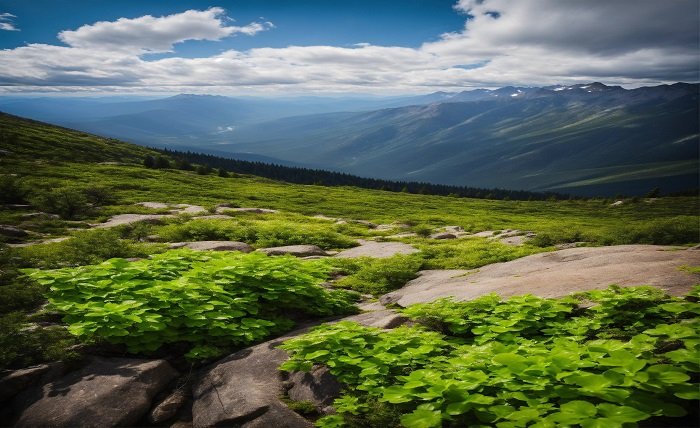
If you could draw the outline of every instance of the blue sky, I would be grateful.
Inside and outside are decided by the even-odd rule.
[[[387,94],[418,93],[511,85],[540,85],[597,81],[629,87],[680,81],[698,81],[698,4],[697,0],[575,1],[543,0],[408,0],[396,1],[264,0],[216,1],[92,0],[88,1],[48,0],[0,1],[0,93],[144,93],[183,92],[241,94],[368,93]]]
[[[464,16],[453,10],[454,0],[405,0],[401,1],[359,0],[340,2],[325,0],[303,1],[278,0],[274,1],[256,0],[219,1],[212,4],[180,0],[166,1],[123,0],[119,1],[95,0],[86,1],[64,0],[31,0],[27,1],[0,1],[0,12],[8,12],[18,16],[14,21],[21,31],[1,33],[0,48],[14,48],[27,43],[58,43],[57,35],[60,31],[99,21],[113,21],[120,18],[137,18],[144,15],[162,16],[178,13],[190,9],[205,9],[211,6],[220,6],[239,24],[258,20],[262,17],[274,23],[276,29],[251,37],[235,37],[214,43],[187,42],[176,49],[181,55],[194,56],[212,53],[225,49],[247,49],[255,47],[285,47],[289,45],[323,45],[348,46],[357,43],[418,47],[422,42],[437,40],[442,33],[460,30],[464,24]]]

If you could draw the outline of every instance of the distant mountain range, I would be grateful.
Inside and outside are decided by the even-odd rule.
[[[679,84],[631,89],[594,83],[569,86],[529,87],[506,87],[494,90],[483,89],[453,93],[439,92],[422,96],[393,98],[302,98],[272,99],[185,95],[161,99],[110,100],[90,99],[0,99],[0,110],[146,145],[198,151],[264,161],[336,170],[369,177],[470,186],[549,191],[584,195],[639,194],[657,186],[668,193],[698,186],[699,157],[698,140],[698,84]]]

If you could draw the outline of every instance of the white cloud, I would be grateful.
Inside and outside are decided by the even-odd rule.
[[[11,31],[21,31],[16,26],[14,22],[16,16],[10,13],[0,13],[0,30]]]
[[[58,38],[69,46],[76,48],[88,48],[130,50],[149,52],[164,52],[172,50],[173,45],[188,40],[218,40],[239,33],[247,35],[252,35],[272,27],[270,22],[254,22],[244,26],[227,25],[224,9],[215,7],[203,11],[191,10],[182,13],[161,17],[155,17],[148,15],[133,19],[121,18],[113,22],[100,22],[90,25],[85,25],[75,30],[67,30],[59,33]]]
[[[565,2],[554,0],[509,1],[505,0],[460,0],[455,7],[465,15],[465,27],[460,31],[442,35],[440,39],[415,48],[360,43],[349,47],[327,46],[290,46],[282,48],[258,48],[245,51],[230,50],[204,58],[183,58],[176,55],[161,59],[145,60],[144,53],[172,51],[174,45],[186,40],[219,40],[235,34],[252,35],[275,26],[263,20],[243,26],[230,25],[222,9],[194,10],[158,18],[148,16],[86,25],[75,30],[61,32],[59,38],[69,46],[32,44],[0,52],[0,84],[4,91],[53,90],[77,91],[174,91],[225,93],[300,92],[423,92],[435,90],[501,86],[511,84],[537,85],[586,82],[596,80],[628,86],[698,80],[698,5],[696,0],[678,0],[671,2],[640,0],[633,2],[591,0],[584,2]]]

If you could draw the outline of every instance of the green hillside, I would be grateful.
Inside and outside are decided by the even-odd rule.
[[[145,167],[144,158],[163,155],[134,145],[0,114],[0,239],[0,371],[60,360],[78,364],[87,356],[163,358],[184,374],[195,372],[223,356],[302,326],[358,312],[356,302],[369,303],[404,284],[426,269],[472,269],[555,250],[556,245],[675,244],[679,251],[700,241],[699,202],[697,197],[527,201],[505,201],[414,194],[355,188],[292,184],[228,171],[174,169],[176,159],[161,158],[161,168]],[[650,350],[655,340],[641,333],[664,323],[686,322],[695,306],[657,291],[634,289],[628,293],[611,290],[579,298],[603,303],[603,310],[582,310],[573,297],[551,302],[526,297],[504,302],[488,297],[466,306],[447,303],[406,308],[405,315],[431,327],[400,327],[387,334],[346,322],[324,327],[285,344],[293,357],[282,369],[308,368],[311,361],[330,364],[354,374],[377,367],[373,385],[363,390],[361,377],[346,374],[343,381],[352,388],[335,404],[342,415],[322,419],[327,426],[440,426],[460,426],[473,408],[455,395],[446,400],[408,390],[415,386],[433,391],[448,383],[452,358],[462,373],[470,363],[459,356],[489,360],[483,367],[499,376],[483,376],[478,406],[497,403],[483,409],[484,423],[492,425],[509,400],[522,400],[522,394],[506,399],[496,393],[501,377],[512,376],[494,366],[503,366],[515,373],[513,394],[523,381],[521,353],[544,364],[573,358],[583,390],[566,390],[591,415],[617,413],[621,387],[585,403],[588,364],[598,360],[595,346],[633,353],[643,353],[650,366],[660,364]],[[359,240],[398,243],[420,251],[383,258],[302,258],[233,251],[209,252],[170,248],[171,244],[201,241],[235,241],[247,251],[290,245],[317,245],[325,255],[357,246]],[[673,403],[692,399],[690,377],[698,371],[683,361],[674,364],[672,379],[636,379],[635,387],[680,394]],[[623,404],[631,409],[615,421],[634,422],[658,415],[681,416],[686,412],[676,403],[656,411],[642,392]],[[504,332],[486,347],[459,329],[472,311]],[[112,227],[99,224],[124,214],[166,215]],[[549,391],[540,404],[526,404],[544,415],[559,407],[557,393]],[[485,307],[514,316],[525,325],[484,315]],[[441,240],[434,235],[449,226],[461,237]],[[257,208],[277,211],[229,211],[225,208]],[[524,241],[511,245],[499,236],[519,237]],[[424,383],[403,383],[406,372]],[[557,383],[556,375],[549,373],[542,382]],[[288,403],[301,412],[305,403]],[[417,353],[404,362],[409,347]]]

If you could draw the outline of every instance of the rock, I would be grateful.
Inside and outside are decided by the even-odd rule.
[[[3,235],[9,237],[17,238],[24,237],[28,236],[28,232],[13,226],[7,225],[0,225],[0,235]]]
[[[146,208],[153,209],[165,209],[170,207],[170,205],[166,203],[156,202],[140,202],[135,204]]]
[[[525,235],[517,235],[513,236],[507,236],[499,239],[500,242],[506,245],[513,246],[519,246],[525,243],[528,239]]]
[[[624,201],[620,200],[619,200],[610,204],[610,206],[614,207],[624,205]]]
[[[172,206],[178,209],[174,210],[173,209],[173,213],[178,214],[186,214],[191,215],[204,214],[208,213],[208,210],[201,206],[196,205],[184,204],[177,204]]]
[[[441,240],[448,239],[456,239],[457,237],[455,234],[446,232],[439,232],[441,233],[432,234],[430,237],[433,239],[437,239]]]
[[[377,228],[378,225],[372,222],[363,220],[353,220],[350,222],[363,225],[368,227],[369,228],[373,229]]]
[[[487,238],[492,237],[496,234],[495,233],[494,231],[484,231],[476,233],[469,235],[469,236],[476,237],[483,237]]]
[[[170,420],[174,418],[180,409],[185,403],[187,400],[187,395],[184,388],[181,388],[174,391],[159,403],[149,412],[148,417],[149,422],[158,425]]]
[[[314,215],[313,218],[329,221],[337,221],[340,219],[336,218],[327,216],[320,214],[316,214],[318,215]]]
[[[294,401],[307,401],[316,405],[319,410],[331,405],[335,399],[340,397],[341,385],[337,380],[330,372],[328,368],[323,366],[316,366],[309,372],[295,372],[290,375],[289,382],[293,385],[287,392],[287,396]]]
[[[116,358],[111,359],[95,358],[90,364],[40,388],[33,392],[35,401],[21,410],[15,427],[37,427],[41,426],[62,427],[102,427],[129,426],[140,420],[150,408],[153,397],[179,375],[165,360],[151,360]]]
[[[163,241],[163,238],[157,235],[149,235],[144,238],[144,240],[147,242],[159,242]]]
[[[377,242],[373,241],[359,240],[360,246],[342,251],[334,256],[336,257],[343,258],[365,257],[386,258],[391,257],[397,254],[410,254],[418,252],[420,251],[411,245],[399,242]]]
[[[420,272],[420,276],[402,288],[382,296],[379,301],[384,304],[396,303],[404,307],[411,304],[428,302],[445,297],[452,297],[456,300],[470,300],[493,292],[505,297],[529,293],[542,297],[561,297],[572,293],[605,288],[612,284],[623,286],[650,285],[659,287],[669,294],[680,296],[687,294],[692,286],[700,282],[700,275],[682,271],[678,268],[683,265],[700,265],[700,253],[693,251],[670,251],[676,247],[645,245],[624,245],[605,247],[582,247],[532,255],[508,262],[488,265],[476,270],[430,270]]]
[[[174,249],[186,247],[193,250],[202,251],[238,251],[246,253],[253,251],[252,247],[246,243],[234,241],[196,241],[194,242],[185,242],[173,243],[169,245],[169,248]]]
[[[48,382],[53,380],[61,376],[66,372],[67,368],[65,364],[58,362],[48,364],[44,364],[13,371],[0,378],[0,402],[5,401],[15,396],[21,391],[31,386]]]
[[[144,214],[119,214],[121,215],[116,215],[110,218],[107,222],[96,225],[95,228],[108,228],[141,222],[156,223],[160,223],[165,218],[171,218],[174,216],[172,215]]]
[[[284,255],[289,254],[298,257],[321,256],[326,256],[327,254],[324,250],[319,247],[315,245],[293,245],[289,246],[274,247],[261,249],[257,250],[268,255]]]
[[[30,213],[24,214],[20,217],[24,220],[45,219],[57,219],[61,217],[59,215],[42,212],[33,212],[35,213]]]
[[[231,220],[232,218],[231,216],[220,214],[215,214],[213,215],[197,216],[192,219],[201,220]]]
[[[397,226],[393,224],[380,224],[375,227],[375,229],[378,231],[383,231],[392,230],[396,228],[397,228]]]
[[[278,211],[273,209],[257,208],[237,208],[223,207],[219,206],[221,207],[217,207],[216,212],[217,214],[221,214],[227,212],[240,212],[260,214],[270,214],[275,213]]]
[[[343,321],[349,321],[356,322],[365,326],[386,329],[390,329],[395,328],[406,323],[408,319],[389,309],[382,310],[378,310],[359,314],[344,318]]]
[[[398,239],[410,237],[414,237],[418,236],[416,233],[412,232],[403,232],[397,234],[386,236],[386,238]]]
[[[464,232],[464,229],[460,226],[446,226],[442,228],[445,232],[454,234],[462,232]]]
[[[583,242],[574,242],[572,243],[568,243],[556,244],[555,247],[558,250],[568,249],[572,248],[576,248],[585,244],[587,243]]]
[[[266,427],[308,428],[314,425],[287,407],[279,398],[283,392],[283,379],[278,369],[279,365],[288,358],[286,352],[277,348],[285,339],[279,338],[240,351],[204,369],[202,374],[193,384],[193,401],[192,414],[194,427],[228,426],[245,428]]]

